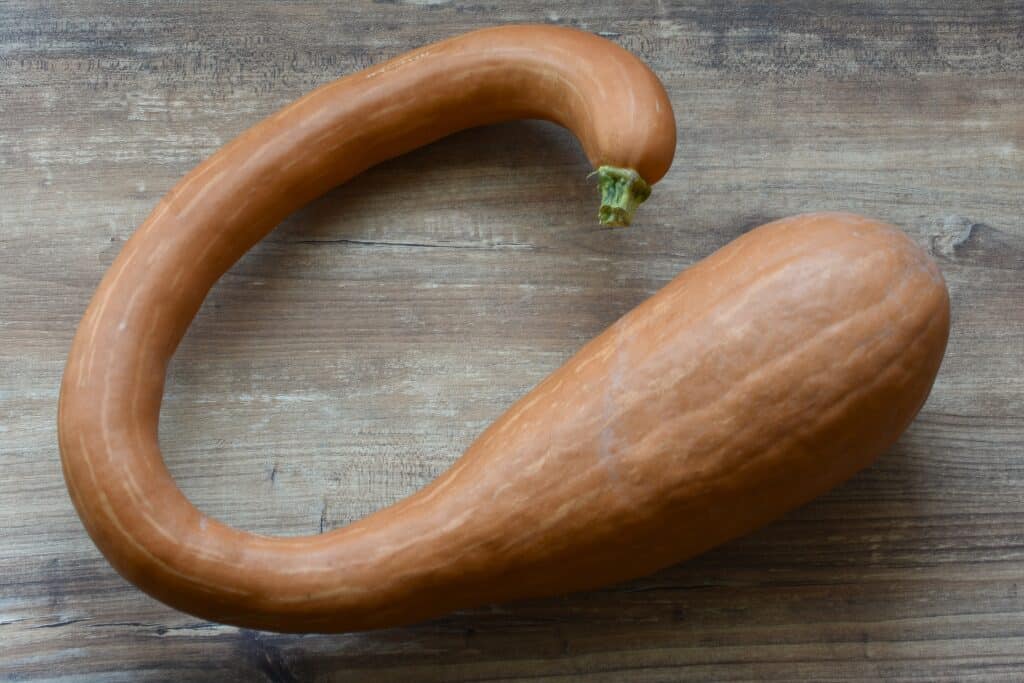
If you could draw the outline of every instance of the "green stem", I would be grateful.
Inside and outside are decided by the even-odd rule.
[[[601,194],[601,204],[599,212],[599,220],[604,225],[615,227],[622,227],[630,225],[634,213],[637,207],[650,196],[651,188],[635,170],[610,166],[600,166],[596,171],[599,181],[599,187]]]

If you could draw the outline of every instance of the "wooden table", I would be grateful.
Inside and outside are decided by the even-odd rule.
[[[721,3],[521,2],[466,6],[441,0],[398,3],[46,3],[18,0],[0,7],[0,679],[359,681],[476,680],[1022,680],[1024,674],[1024,21],[1020,2]],[[594,335],[685,268],[758,223],[813,209],[853,210],[900,224],[940,262],[953,298],[953,331],[944,365],[926,408],[892,452],[845,486],[747,538],[648,578],[586,594],[468,611],[417,626],[365,634],[300,637],[251,632],[196,620],[147,598],[116,575],[87,538],[63,488],[54,427],[59,379],[71,337],[95,285],[135,227],[182,174],[249,125],[317,85],[427,42],[487,24],[516,20],[568,24],[603,34],[645,58],[670,89],[681,133],[674,167],[629,230],[598,230],[588,165],[571,135],[551,125],[526,121],[466,132],[375,169],[302,210],[238,263],[214,289],[172,365],[160,428],[168,466],[187,495],[206,512],[250,531],[305,535],[344,525],[411,493],[444,470],[484,426]]]

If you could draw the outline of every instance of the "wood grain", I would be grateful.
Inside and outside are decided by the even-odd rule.
[[[1019,2],[658,3],[568,2],[453,3],[41,3],[0,1],[0,605],[0,679],[357,681],[582,680],[1020,680],[1024,667],[1024,94],[1024,8]],[[628,231],[597,230],[595,192],[576,141],[552,125],[530,122],[469,131],[375,169],[297,213],[241,261],[215,288],[173,362],[160,427],[167,464],[186,493],[206,512],[254,532],[300,535],[343,525],[414,491],[445,469],[485,425],[594,335],[689,265],[756,224],[804,210],[847,209],[896,222],[938,257],[953,297],[953,330],[947,357],[928,405],[894,451],[845,486],[763,530],[656,576],[584,595],[468,611],[416,627],[342,636],[276,636],[198,622],[146,598],[113,573],[86,536],[63,489],[55,436],[56,393],[70,338],[93,289],[127,237],[177,178],[248,125],[315,86],[418,45],[479,26],[514,21],[565,23],[602,33],[642,56],[666,82],[681,130],[676,164]]]

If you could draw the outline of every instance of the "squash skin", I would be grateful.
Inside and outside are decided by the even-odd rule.
[[[398,617],[420,596],[451,590],[452,608],[592,588],[643,575],[688,558],[759,527],[836,486],[873,461],[896,441],[926,400],[943,357],[949,330],[949,297],[936,263],[897,228],[849,213],[813,213],[780,220],[755,229],[684,272],[588,344],[489,427],[446,474],[399,505],[405,525],[417,525],[410,538],[430,538],[431,554],[410,548],[391,558],[396,566],[418,566],[425,576],[377,606],[378,614]]]
[[[897,229],[849,214],[811,214],[759,227],[685,272],[590,343],[489,427],[445,474],[411,497],[350,526],[314,537],[270,538],[232,529],[194,508],[175,485],[163,463],[156,437],[166,364],[211,285],[242,253],[296,206],[375,162],[462,127],[537,113],[550,92],[533,90],[519,78],[523,48],[581,51],[596,63],[650,73],[593,37],[560,29],[513,27],[400,58],[370,77],[307,97],[243,135],[178,183],[131,240],[104,279],[76,335],[62,385],[58,422],[63,470],[76,509],[97,546],[123,576],[165,603],[206,619],[277,631],[348,631],[408,623],[469,606],[588,588],[648,573],[749,531],[840,483],[891,445],[923,404],[938,369],[949,330],[948,296],[935,264]],[[592,161],[638,168],[653,183],[672,160],[663,112],[654,122],[615,110],[612,124],[566,104],[561,122],[577,130]],[[485,106],[433,128],[409,122],[409,111],[472,110],[460,99],[400,101],[416,78],[436,78],[432,70],[461,65],[472,75],[482,52],[485,72],[514,54],[502,87],[527,91],[534,104],[495,112]],[[324,135],[383,101],[357,99],[367,80],[385,83],[397,109],[366,129],[389,143],[381,148],[357,138],[335,148]],[[647,106],[665,91],[646,80],[638,98]],[[310,150],[310,156],[282,169],[296,150]],[[540,69],[565,68],[553,55]]]

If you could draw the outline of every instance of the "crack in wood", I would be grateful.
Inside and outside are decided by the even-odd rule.
[[[491,244],[465,244],[375,240],[370,240],[350,238],[338,238],[334,239],[322,239],[318,240],[310,239],[297,240],[291,243],[299,244],[316,245],[347,244],[364,246],[421,248],[436,249],[450,249],[484,251],[507,250],[536,250],[535,245],[526,243],[498,242]]]

